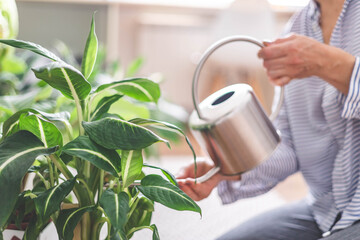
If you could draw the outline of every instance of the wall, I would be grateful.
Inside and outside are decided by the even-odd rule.
[[[47,47],[51,47],[56,39],[60,39],[70,46],[76,54],[81,54],[85,43],[89,28],[92,13],[96,10],[96,30],[100,41],[107,44],[108,54],[108,59],[119,59],[126,66],[130,61],[139,56],[144,57],[145,63],[140,74],[147,76],[155,72],[162,72],[165,80],[162,84],[164,96],[171,101],[179,104],[190,110],[192,109],[191,92],[191,85],[193,73],[200,56],[207,47],[215,41],[225,36],[237,34],[247,35],[260,39],[271,39],[278,35],[279,30],[284,23],[277,24],[276,17],[270,8],[266,0],[238,0],[228,9],[198,7],[196,8],[142,4],[121,3],[121,1],[102,2],[95,4],[32,2],[22,0],[18,2],[20,21],[20,33],[19,38],[39,43]],[[232,44],[221,49],[210,59],[202,74],[200,91],[202,98],[214,90],[213,81],[219,72],[237,72],[233,69],[243,69],[255,74],[249,74],[266,80],[263,73],[257,73],[262,70],[261,63],[255,55],[259,48],[243,44]],[[272,87],[261,83],[266,99],[270,99],[272,95]],[[224,84],[232,83],[225,78]]]
[[[91,18],[94,11],[97,11],[95,16],[96,20],[96,30],[99,40],[106,43],[107,23],[107,6],[98,4],[84,4],[62,3],[33,2],[29,1],[18,1],[17,3],[19,14],[19,39],[35,42],[45,47],[50,48],[54,46],[55,41],[59,39],[63,41],[72,48],[75,54],[82,54],[90,28]]]

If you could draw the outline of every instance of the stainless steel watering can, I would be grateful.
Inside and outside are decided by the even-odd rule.
[[[220,47],[228,43],[239,41],[252,43],[262,48],[263,44],[258,40],[245,36],[231,36],[217,42],[207,49],[203,55],[194,73],[192,93],[195,109],[192,113],[189,120],[189,124],[193,134],[200,145],[209,155],[216,166],[202,177],[198,178],[198,182],[204,182],[210,178],[218,172],[229,176],[241,174],[255,167],[264,161],[274,151],[281,141],[278,131],[274,127],[271,121],[278,115],[282,102],[284,89],[281,88],[280,98],[277,106],[272,114],[268,117],[256,97],[251,87],[246,84],[235,84],[224,88],[212,94],[200,103],[198,96],[198,81],[200,73],[206,61],[213,52]]]

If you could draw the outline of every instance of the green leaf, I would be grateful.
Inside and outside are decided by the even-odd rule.
[[[116,94],[114,95],[102,98],[97,105],[94,111],[91,115],[91,120],[97,120],[104,114],[108,112],[112,104],[119,100],[123,95]]]
[[[130,63],[130,66],[129,66],[125,75],[127,77],[132,77],[138,72],[140,68],[143,64],[144,61],[143,58],[138,58],[136,59]]]
[[[164,131],[175,132],[175,133],[183,135],[188,145],[192,152],[195,166],[195,174],[197,170],[196,159],[196,154],[194,149],[188,138],[182,130],[176,126],[172,124],[160,121],[153,120],[147,119],[136,118],[129,121],[136,124],[155,131],[158,130]]]
[[[147,167],[155,169],[161,170],[162,172],[165,176],[173,185],[178,186],[178,184],[175,176],[167,170],[160,167],[155,166],[148,164],[144,163],[143,166],[146,167]]]
[[[81,136],[70,142],[63,147],[62,152],[72,156],[78,157],[82,159],[90,162],[97,167],[104,170],[109,172],[115,176],[119,177],[121,170],[121,160],[119,154],[114,150],[107,149],[101,146],[90,140],[88,136]]]
[[[31,115],[25,115],[25,114],[20,117],[19,124],[19,130],[26,130],[31,132],[38,137],[42,141],[46,148],[47,147],[62,146],[63,142],[62,134],[54,124],[39,117],[31,113],[29,114]]]
[[[68,122],[70,118],[70,114],[68,112],[64,112],[54,113],[53,114],[42,112],[38,110],[30,108],[26,108],[19,111],[15,113],[9,118],[4,122],[3,129],[2,131],[5,137],[7,135],[11,132],[13,132],[12,129],[17,128],[19,123],[19,120],[22,114],[30,113],[37,114],[43,117],[48,120],[53,121],[55,121]]]
[[[137,178],[141,173],[143,164],[142,150],[138,150],[136,151],[132,150],[128,151],[123,150],[121,154],[122,154],[121,169],[123,185],[124,188],[126,188],[132,184]]]
[[[133,98],[140,101],[149,102],[157,102],[160,96],[160,89],[158,84],[148,79],[142,78],[132,78],[107,84],[101,85],[96,89],[95,93],[99,93],[101,91],[111,89],[115,89],[123,94]]]
[[[152,225],[151,226],[152,230],[153,228],[153,234],[152,239],[155,240],[160,240],[160,236],[159,235],[158,230],[155,224],[154,224]]]
[[[20,40],[12,39],[0,39],[0,43],[1,43],[17,48],[31,51],[35,53],[50,59],[54,61],[60,61],[62,60],[53,53],[41,46],[37,44],[30,42]]]
[[[150,116],[150,112],[146,105],[136,103],[130,99],[122,98],[112,104],[110,110],[109,108],[109,113],[121,113],[121,119],[131,119],[139,117],[142,118],[149,118]],[[104,117],[105,113],[102,117],[103,119]]]
[[[56,228],[60,239],[70,240],[73,239],[73,232],[76,226],[81,219],[84,213],[93,211],[96,208],[93,206],[84,206],[86,207],[79,208],[75,208],[63,210],[60,213],[58,219],[56,223]]]
[[[100,200],[100,204],[102,208],[103,208],[113,227],[118,231],[123,231],[125,225],[127,220],[127,214],[128,214],[130,210],[129,203],[129,198],[128,194],[124,192],[120,192],[119,194],[114,193],[111,189],[107,189],[102,195]]]
[[[81,67],[81,71],[84,75],[87,80],[90,76],[93,70],[96,60],[98,48],[98,40],[95,31],[95,21],[94,17],[95,13],[94,12],[92,19],[90,32],[87,39],[86,45],[84,51],[82,63]]]
[[[196,157],[196,154],[194,150],[190,141],[182,130],[176,126],[172,124],[160,121],[148,119],[147,119],[136,118],[129,121],[133,123],[144,127],[154,131],[159,130],[163,131],[174,132],[178,134],[183,135],[188,145],[192,152],[195,161]]]
[[[54,62],[49,64],[48,64],[39,68],[32,69],[36,76],[38,78],[46,82],[54,88],[58,90],[65,96],[71,99],[78,99],[82,100],[87,97],[91,90],[91,85],[78,70],[71,66],[63,62]]]
[[[106,148],[110,149],[133,150],[137,150],[142,149],[151,145],[157,142],[164,142],[168,144],[167,140],[161,138],[157,135],[151,131],[145,128],[129,122],[119,119],[109,118],[105,118],[100,120],[92,122],[83,122],[83,126],[86,132],[92,140]]]
[[[181,190],[175,186],[158,175],[149,175],[141,180],[141,185],[137,187],[145,196],[152,200],[160,203],[170,208],[177,210],[187,210],[197,212],[201,214],[201,210],[199,206],[189,197]]]
[[[40,90],[36,89],[23,94],[8,96],[1,96],[0,99],[0,106],[6,107],[6,108],[11,110],[13,112],[32,106],[39,91]]]
[[[75,184],[77,178],[73,178],[62,183],[47,190],[47,191],[43,192],[34,200],[36,209],[37,215],[41,219],[43,223],[47,222],[51,215],[60,209],[60,205],[61,203],[64,199],[72,190]]]
[[[4,193],[0,195],[0,228],[3,227],[15,206],[17,197],[20,191],[20,186],[22,178],[35,160],[37,156],[45,154],[50,154],[56,151],[56,148],[51,148],[49,149],[44,147],[42,142],[34,135],[27,131],[20,131],[4,139],[4,141],[0,143],[0,193]]]
[[[110,240],[128,240],[128,239],[124,231],[117,230],[113,227],[111,227],[110,238]]]

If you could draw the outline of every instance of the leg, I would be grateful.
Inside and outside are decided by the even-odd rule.
[[[321,240],[340,240],[338,239],[345,240],[359,240],[360,238],[360,221],[357,222],[348,228],[338,231],[334,232],[334,233],[327,237],[321,238]]]
[[[242,224],[219,238],[217,240],[284,240],[309,240],[321,238],[322,234],[316,223],[308,206],[303,200],[299,202],[293,203],[259,215]]]

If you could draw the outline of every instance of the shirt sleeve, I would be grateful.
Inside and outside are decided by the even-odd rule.
[[[360,118],[360,61],[359,57],[356,57],[356,59],[350,81],[349,89],[348,94],[345,98],[342,114],[341,116],[344,118],[349,119]]]
[[[240,181],[223,181],[218,184],[218,193],[224,205],[225,204],[231,203],[239,199],[253,197],[265,193],[274,187],[278,183],[290,175],[298,171],[298,162],[293,147],[290,128],[287,116],[286,105],[285,101],[284,101],[279,114],[274,124],[281,133],[281,142],[278,147],[268,159],[260,165],[252,170],[243,174]]]

